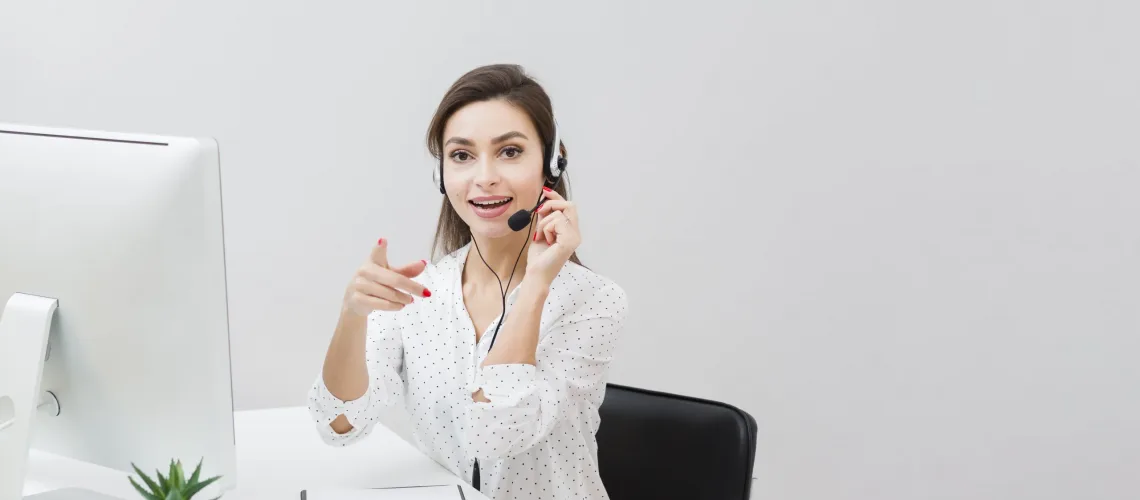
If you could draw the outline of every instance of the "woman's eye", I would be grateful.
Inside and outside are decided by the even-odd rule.
[[[515,146],[508,146],[502,150],[501,154],[507,158],[515,158],[522,154],[522,149]]]
[[[456,151],[451,154],[451,158],[456,161],[463,162],[469,160],[471,156],[467,152],[463,151]]]

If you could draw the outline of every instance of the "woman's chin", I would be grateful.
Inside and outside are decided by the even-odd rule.
[[[489,221],[480,220],[474,225],[470,225],[473,236],[483,239],[496,239],[505,237],[515,233],[504,222],[498,223],[493,223]]]

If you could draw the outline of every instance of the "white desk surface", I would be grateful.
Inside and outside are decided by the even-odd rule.
[[[223,500],[298,500],[301,489],[332,488],[366,488],[437,484],[462,484],[467,500],[488,500],[484,496],[385,427],[378,425],[364,441],[345,447],[326,446],[317,433],[305,407],[284,408],[235,412],[235,425],[237,460],[237,488],[224,494]],[[142,499],[127,480],[129,474],[33,450],[24,493],[28,495],[62,487],[80,487],[129,500]]]

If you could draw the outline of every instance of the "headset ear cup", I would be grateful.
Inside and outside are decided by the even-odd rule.
[[[562,157],[558,157],[555,166],[552,167],[548,173],[548,177],[554,182],[558,180],[563,175],[565,170],[568,163],[566,159]]]
[[[548,169],[545,173],[544,183],[548,188],[553,189],[556,187],[564,174],[565,168],[567,164],[567,160],[563,158],[559,157],[556,163],[558,168],[554,169]]]

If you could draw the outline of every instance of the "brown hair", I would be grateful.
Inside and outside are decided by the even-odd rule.
[[[457,111],[470,103],[500,99],[520,109],[528,115],[537,131],[544,146],[544,158],[549,158],[549,152],[545,149],[553,140],[555,126],[550,98],[541,86],[518,65],[508,64],[497,64],[479,67],[461,76],[448,90],[441,101],[431,121],[426,136],[427,147],[432,156],[442,162],[444,130],[449,119]],[[472,241],[470,228],[458,215],[448,197],[444,195],[431,252],[434,259],[451,253]],[[554,190],[568,200],[569,180],[565,171]],[[567,151],[561,140],[559,146],[563,157],[567,157]],[[581,265],[575,252],[570,258],[572,262]]]

